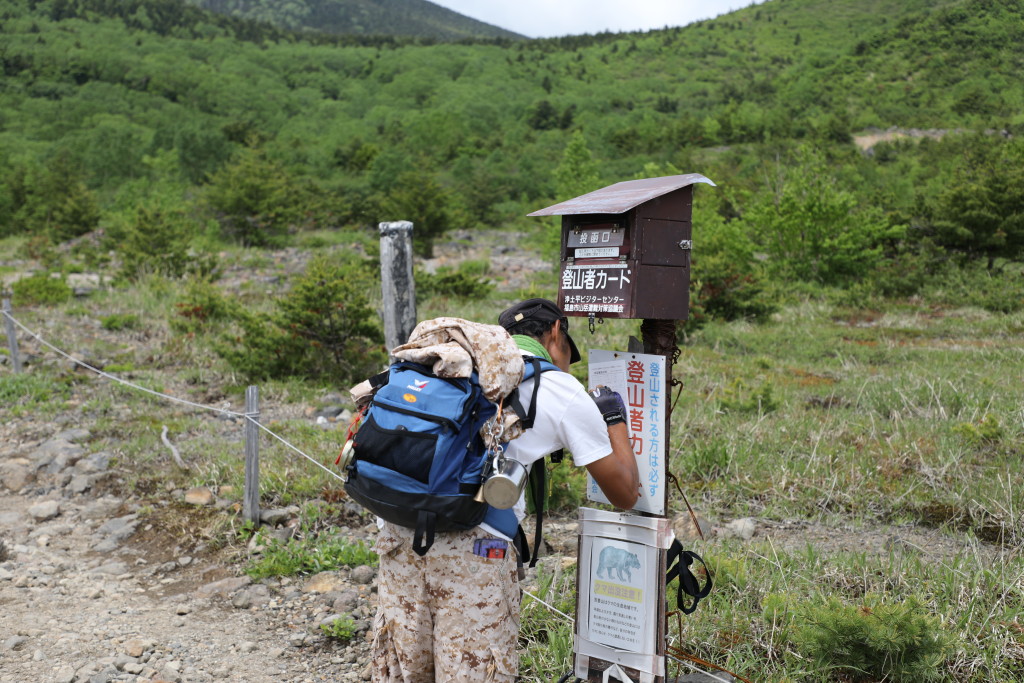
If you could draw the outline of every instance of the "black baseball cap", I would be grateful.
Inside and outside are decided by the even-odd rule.
[[[547,323],[553,323],[557,321],[561,321],[565,323],[566,337],[570,347],[570,365],[582,359],[574,340],[568,335],[568,319],[555,303],[549,300],[541,298],[533,298],[518,303],[503,311],[499,316],[499,323],[502,327],[511,332],[518,324],[526,320],[536,320]]]

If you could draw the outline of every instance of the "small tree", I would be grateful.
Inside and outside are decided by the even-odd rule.
[[[791,163],[777,165],[775,178],[769,182],[768,191],[755,196],[750,206],[743,213],[741,221],[770,259],[767,266],[776,276],[832,284],[858,279],[880,262],[886,242],[903,237],[906,227],[891,224],[879,207],[862,205],[855,195],[841,187],[817,150],[801,146]]]
[[[1016,140],[1005,142],[979,137],[964,154],[952,177],[930,208],[931,224],[937,244],[962,253],[969,258],[985,258],[991,271],[997,257],[1017,259],[1024,255],[1024,143]]]
[[[194,230],[182,210],[168,210],[154,206],[139,206],[124,232],[119,250],[122,256],[122,275],[133,280],[146,272],[171,277],[180,277],[188,270],[192,260],[188,252],[190,238]]]
[[[569,140],[563,153],[561,161],[555,172],[556,190],[559,197],[564,200],[595,190],[599,182],[598,167],[587,144],[585,136],[581,130],[575,130]]]
[[[867,595],[862,606],[847,605],[834,598],[823,605],[805,605],[798,609],[798,627],[794,635],[795,647],[823,668],[839,673],[851,681],[891,681],[895,683],[913,683],[944,680],[943,663],[951,641],[939,618],[928,614],[923,604],[913,597],[900,603],[886,604],[876,596]]]
[[[383,203],[383,211],[389,216],[388,220],[409,220],[414,223],[413,238],[414,251],[419,256],[432,257],[434,240],[450,228],[456,227],[461,223],[456,205],[455,197],[452,192],[442,187],[431,173],[408,171],[398,176],[395,186]]]
[[[386,358],[382,348],[383,336],[367,298],[368,275],[360,270],[360,264],[340,265],[320,256],[310,263],[306,270],[293,284],[291,292],[274,303],[276,310],[269,314],[242,312],[239,320],[240,334],[228,336],[217,346],[217,351],[238,371],[251,380],[274,378],[297,377],[341,384],[359,380],[377,371]]]
[[[232,163],[225,166],[213,175],[206,191],[206,200],[210,207],[220,215],[221,224],[228,235],[237,239],[245,246],[267,246],[284,234],[290,221],[297,219],[301,212],[303,193],[282,166],[267,158],[263,150],[246,147]]]
[[[10,209],[13,215],[11,232],[19,232],[40,236],[45,235],[57,243],[94,230],[98,225],[100,212],[94,195],[86,186],[78,169],[66,151],[55,155],[44,167],[29,167],[21,169],[8,176],[7,184],[11,198]]]

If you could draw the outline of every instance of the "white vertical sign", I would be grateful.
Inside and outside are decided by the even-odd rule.
[[[633,509],[658,515],[665,515],[666,464],[665,459],[667,433],[666,428],[669,396],[666,381],[666,361],[665,356],[597,350],[589,350],[589,385],[591,389],[602,384],[619,393],[626,408],[626,420],[634,453],[636,456],[643,494]],[[588,474],[588,500],[610,503],[595,482]]]

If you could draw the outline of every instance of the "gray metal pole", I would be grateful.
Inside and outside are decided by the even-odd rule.
[[[407,341],[416,324],[416,306],[413,273],[413,262],[412,239],[413,223],[406,221],[380,222],[380,252],[385,334],[385,342],[389,351]]]
[[[9,299],[3,299],[2,304],[3,312],[7,314],[3,316],[7,336],[11,362],[13,370],[16,374],[21,372],[21,364],[19,351],[17,342],[15,326],[11,317],[11,305]]]
[[[258,386],[247,386],[245,412],[246,418],[244,426],[245,448],[245,476],[243,510],[243,517],[258,527],[260,520],[259,495],[259,429],[255,421],[259,419],[259,409]]]

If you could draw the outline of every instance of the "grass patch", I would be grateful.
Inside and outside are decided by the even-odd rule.
[[[33,372],[29,373],[0,375],[0,414],[7,410],[12,416],[21,416],[29,414],[46,415],[61,408],[63,403],[72,396],[72,379],[64,377],[58,377],[42,372]]]
[[[265,544],[263,552],[246,566],[245,573],[254,580],[270,577],[309,574],[349,567],[364,565],[377,566],[378,556],[362,541],[353,541],[336,533],[328,531],[315,535],[305,535],[282,542],[276,539],[268,539],[259,531],[260,544]]]
[[[349,642],[358,632],[358,624],[350,615],[339,615],[327,622],[320,625],[321,631],[329,638],[335,639],[341,642]]]

